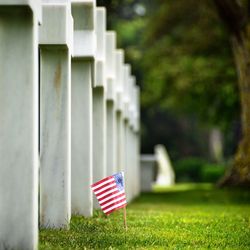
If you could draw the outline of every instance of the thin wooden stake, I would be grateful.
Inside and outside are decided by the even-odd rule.
[[[126,205],[123,209],[124,219],[124,227],[127,232],[127,225],[126,212]]]

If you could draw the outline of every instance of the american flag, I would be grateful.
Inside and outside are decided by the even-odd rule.
[[[91,185],[91,187],[94,193],[95,194],[101,208],[106,215],[107,215],[117,210],[126,206],[126,200],[124,184],[123,172],[119,172],[119,173],[109,176]]]

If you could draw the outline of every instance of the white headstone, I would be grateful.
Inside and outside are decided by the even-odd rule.
[[[38,134],[38,22],[40,19],[41,7],[39,1],[9,0],[0,0],[0,105],[1,109],[0,114],[0,249],[37,249],[38,241]]]
[[[95,16],[96,20],[97,51],[96,52],[95,77],[94,81],[93,96],[93,182],[98,181],[107,176],[106,163],[106,128],[107,114],[106,91],[106,86],[105,67],[106,45],[106,38],[105,34],[106,30],[106,10],[101,7],[97,7]],[[99,208],[99,203],[94,195],[94,208]]]
[[[136,81],[134,76],[129,76],[128,88],[130,100],[129,103],[129,121],[128,119],[129,125],[129,141],[130,139],[129,146],[130,144],[129,149],[130,150],[129,155],[129,160],[130,160],[129,164],[130,166],[129,171],[129,175],[132,180],[131,191],[131,197],[133,198],[137,196],[138,194],[138,188],[140,180],[139,176],[139,172],[140,170],[138,166],[137,157],[138,159],[139,152],[137,149],[137,140],[136,142],[137,134],[134,125],[134,119],[136,108]]]
[[[71,175],[71,208],[73,214],[80,214],[86,216],[91,216],[93,208],[92,197],[92,192],[90,186],[92,183],[92,173],[93,169],[92,166],[93,157],[92,153],[93,147],[92,125],[93,115],[93,106],[92,108],[93,97],[92,93],[93,79],[94,72],[93,72],[96,47],[95,22],[94,14],[95,12],[95,1],[77,0],[71,0],[72,13],[74,20],[74,41],[73,50],[71,86],[72,97],[71,110],[71,138],[72,142],[71,153],[72,156],[71,163],[72,170]]]
[[[115,81],[116,73],[115,69],[116,59],[115,53],[116,43],[116,36],[115,32],[109,31],[106,34],[106,75],[107,89],[106,93],[107,105],[107,122],[106,126],[107,130],[107,141],[106,139],[107,145],[106,147],[107,151],[107,175],[113,175],[116,171],[117,150],[116,145],[116,116],[115,107],[116,103]]]
[[[156,145],[155,148],[155,153],[158,169],[156,184],[162,186],[170,186],[174,184],[175,182],[175,174],[169,157],[166,148],[162,145]]]
[[[124,81],[122,68],[124,61],[124,54],[123,50],[117,50],[116,53],[116,114],[117,134],[116,138],[117,158],[117,172],[120,171],[124,171],[124,150],[125,144],[124,139],[125,129],[123,117],[123,109],[124,109],[123,105],[123,101],[122,97],[123,93],[123,79]]]
[[[50,0],[50,4],[43,4],[43,23],[40,28],[40,130],[40,157],[41,161],[40,166],[40,225],[43,227],[56,228],[68,228],[71,215],[71,55],[73,31],[73,21],[69,3],[53,3]]]
[[[131,67],[129,64],[125,64],[123,67],[124,72],[123,77],[124,77],[123,84],[123,97],[122,95],[123,107],[124,119],[129,122],[129,115],[130,97],[131,97],[130,94],[129,90],[130,86],[128,85],[130,85]]]
[[[125,145],[124,146],[124,156],[125,154],[124,161],[124,170],[125,174],[126,190],[126,194],[127,200],[129,203],[132,199],[132,191],[133,181],[132,173],[131,173],[133,168],[131,164],[132,164],[131,159],[131,146],[132,148],[131,142],[131,138],[129,122],[129,112],[130,98],[129,87],[130,81],[131,69],[130,65],[126,64],[123,67],[124,74],[123,75],[123,100],[122,98],[124,110],[123,108],[124,127],[125,131],[124,140]]]
[[[137,184],[138,182],[137,191],[137,195],[139,195],[141,187],[139,184],[140,183],[139,180],[141,179],[142,171],[140,161],[140,147],[141,149],[140,140],[140,90],[139,86],[136,86],[135,89],[135,100],[136,104],[134,119],[134,131],[135,129],[134,138],[135,152],[135,159],[138,177],[137,175]]]
[[[218,162],[216,163],[221,163],[223,160],[223,136],[221,130],[221,129],[215,127],[211,129],[209,135],[209,146],[210,156],[212,160]]]
[[[134,129],[134,118],[136,106],[135,105],[136,98],[135,97],[135,93],[136,81],[135,77],[131,75],[129,78],[128,86],[129,100],[128,114],[129,126],[130,126],[133,131]]]

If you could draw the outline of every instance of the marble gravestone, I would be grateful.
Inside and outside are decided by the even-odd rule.
[[[129,102],[129,115],[128,126],[129,124],[128,133],[128,138],[129,144],[128,142],[128,147],[129,153],[128,151],[130,161],[129,162],[129,177],[132,181],[130,182],[132,183],[130,192],[131,194],[131,199],[132,199],[139,195],[140,191],[140,161],[139,157],[140,153],[140,145],[139,143],[140,137],[138,129],[139,124],[138,123],[137,125],[139,116],[138,115],[139,109],[138,105],[140,100],[138,98],[139,90],[136,86],[136,80],[134,76],[130,76],[129,79],[128,84],[130,101]]]
[[[69,2],[59,3],[55,3],[51,2],[43,5],[43,23],[40,28],[40,124],[40,218],[40,223],[41,227],[58,228],[68,228],[71,215],[71,120],[71,55],[73,32],[73,20],[71,14],[71,7]]]
[[[0,0],[0,249],[37,249],[38,239],[38,128],[38,23],[41,19],[41,5],[39,1],[11,0]]]
[[[131,178],[131,172],[132,168],[131,161],[130,149],[131,151],[130,144],[130,138],[129,117],[129,106],[130,102],[129,83],[129,78],[131,74],[131,66],[127,64],[123,65],[123,94],[122,98],[123,106],[123,113],[124,133],[124,170],[126,174],[125,173],[126,193],[127,201],[130,202],[132,198],[131,195],[131,189],[133,184],[133,178]]]
[[[222,131],[218,128],[215,127],[211,129],[209,135],[209,150],[210,156],[213,161],[218,162],[218,163],[223,162],[223,138]]]
[[[93,178],[92,174],[93,168],[93,137],[92,132],[93,108],[92,104],[93,100],[92,90],[93,84],[94,65],[96,46],[95,19],[95,1],[85,0],[71,0],[72,14],[74,21],[74,33],[73,54],[71,70],[71,91],[72,95],[71,100],[71,168],[71,207],[72,213],[91,217],[93,209],[92,192],[90,187]]]
[[[137,177],[136,181],[137,185],[136,190],[136,196],[138,196],[140,194],[141,190],[140,180],[142,179],[142,171],[141,167],[140,150],[141,147],[140,142],[140,87],[136,85],[134,89],[135,100],[135,104],[134,123],[134,131],[135,131],[134,135],[134,139],[133,143],[135,148],[134,153],[135,151],[135,162],[137,170]],[[135,80],[134,78],[134,82],[135,84]]]
[[[116,36],[115,32],[107,31],[106,34],[106,77],[107,89],[106,93],[107,93],[106,97],[107,103],[107,122],[106,126],[107,132],[106,148],[107,150],[106,154],[107,154],[106,160],[107,168],[107,174],[108,176],[116,173],[117,158],[116,137],[116,111],[115,113],[116,97],[115,87],[116,73],[115,69],[116,61],[115,51],[116,45]]]
[[[129,134],[128,143],[128,154],[129,174],[129,179],[131,179],[131,184],[130,191],[131,199],[135,198],[137,195],[138,175],[138,170],[136,160],[136,155],[137,151],[135,146],[136,142],[134,140],[134,136],[135,132],[134,127],[134,123],[135,103],[135,77],[131,75],[130,74],[128,81],[129,104],[128,111],[128,136]]]
[[[123,75],[124,73],[122,69],[124,61],[124,51],[120,49],[121,50],[116,50],[116,91],[116,114],[117,134],[116,138],[117,158],[117,168],[116,172],[123,171],[124,171],[124,150],[125,144],[124,146],[125,137],[124,139],[125,133],[125,129],[123,117],[123,103],[122,99],[123,91],[123,79],[124,81]]]
[[[156,145],[155,148],[155,153],[158,170],[157,173],[156,184],[162,186],[170,186],[175,184],[175,173],[170,160],[169,156],[165,147],[163,146],[165,145]]]
[[[93,183],[98,181],[105,177],[107,173],[106,168],[106,114],[107,110],[106,101],[106,91],[105,62],[106,38],[105,34],[106,30],[106,12],[105,8],[101,7],[97,7],[95,16],[96,20],[96,28],[97,46],[96,51],[95,70],[95,74],[93,90],[93,154]],[[94,195],[93,200],[94,209],[100,208],[99,203]]]

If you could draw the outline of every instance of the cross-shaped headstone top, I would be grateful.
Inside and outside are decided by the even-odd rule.
[[[71,15],[71,7],[69,1],[65,1],[52,0],[50,1],[46,0],[47,3],[43,3],[42,7],[43,13],[43,22],[39,29],[39,40],[40,46],[63,46],[68,47],[69,50],[72,51],[73,41],[73,19]]]
[[[28,7],[32,10],[35,17],[36,17],[38,22],[41,23],[42,21],[42,15],[41,0],[0,0],[0,7],[1,5],[12,6],[19,6]]]
[[[74,34],[73,57],[80,59],[80,58],[84,59],[88,58],[93,60],[95,58],[96,50],[96,37],[95,26],[96,5],[95,0],[71,0],[71,6],[72,14],[74,21]]]

